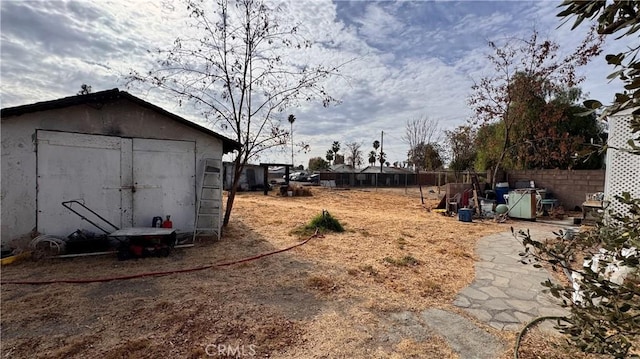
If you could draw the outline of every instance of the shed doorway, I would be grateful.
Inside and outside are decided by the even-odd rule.
[[[183,230],[193,230],[195,215],[195,143],[190,141],[161,140],[71,133],[39,130],[37,134],[37,229],[40,233],[65,236],[80,228],[92,231],[98,230],[63,207],[60,202],[71,200],[83,200],[87,206],[120,228],[151,226],[153,217],[170,215],[175,228]]]

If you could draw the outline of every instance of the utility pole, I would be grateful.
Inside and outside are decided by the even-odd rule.
[[[291,126],[290,134],[291,140],[291,153],[292,161],[291,163],[293,167],[294,165],[294,151],[293,132],[293,123],[294,123],[296,119],[294,115],[292,113],[290,116],[289,114],[288,120]]]
[[[384,152],[383,151],[383,139],[384,133],[385,132],[381,131],[381,144],[380,149],[381,147],[380,154],[380,173],[384,172],[383,171],[383,161],[384,163],[383,156]]]

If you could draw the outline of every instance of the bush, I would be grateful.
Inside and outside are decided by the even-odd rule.
[[[310,236],[314,234],[317,229],[319,233],[325,233],[329,231],[338,232],[345,232],[343,227],[338,220],[331,216],[327,210],[323,210],[323,212],[313,218],[309,224],[302,226],[292,230],[289,234],[296,235],[302,237],[306,237]]]
[[[312,219],[310,223],[304,227],[308,230],[313,230],[317,229],[322,232],[328,231],[339,232],[345,232],[343,227],[338,220],[331,216],[329,212],[325,210],[323,212]]]
[[[592,230],[579,233],[574,239],[559,232],[558,239],[551,241],[540,241],[532,239],[529,233],[520,233],[526,249],[521,255],[533,261],[537,267],[541,264],[534,262],[546,262],[555,270],[561,270],[570,275],[574,283],[565,284],[555,283],[548,280],[544,284],[552,295],[562,300],[562,305],[570,310],[570,314],[559,327],[578,348],[585,352],[611,355],[616,358],[624,358],[640,349],[640,250],[640,199],[634,199],[627,192],[615,199],[628,206],[629,212],[625,215],[610,212],[605,220],[600,220]],[[587,261],[575,260],[583,257]]]

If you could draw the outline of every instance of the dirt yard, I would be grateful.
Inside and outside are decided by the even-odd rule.
[[[97,278],[195,267],[248,257],[293,245],[302,240],[291,232],[326,209],[344,225],[346,232],[326,234],[290,251],[229,267],[150,278],[85,284],[58,284],[43,286],[3,285],[1,289],[2,308],[2,358],[190,358],[223,357],[230,353],[248,357],[299,358],[454,358],[458,357],[443,339],[421,326],[403,322],[402,314],[437,307],[472,318],[451,304],[456,294],[474,279],[474,243],[482,236],[509,229],[509,224],[497,224],[491,221],[467,223],[423,209],[416,191],[334,190],[314,188],[312,197],[280,197],[273,194],[241,193],[237,197],[232,219],[221,242],[200,243],[194,248],[176,250],[169,258],[150,258],[120,262],[114,257],[92,257],[21,262],[2,268],[2,280],[28,279]],[[476,322],[479,326],[500,337],[510,346],[516,335],[500,332]],[[431,194],[427,207],[436,205],[435,195]]]

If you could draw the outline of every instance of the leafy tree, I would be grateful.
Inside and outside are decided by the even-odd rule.
[[[477,134],[477,130],[470,126],[466,125],[462,125],[450,131],[445,131],[445,135],[450,149],[452,158],[449,167],[454,173],[457,181],[461,172],[473,168],[477,153],[476,138]]]
[[[368,161],[371,166],[374,166],[376,161],[376,151],[373,151],[373,150],[369,152],[368,157]]]
[[[308,170],[312,172],[319,171],[321,171],[329,169],[329,162],[320,157],[314,157],[309,159],[308,166]]]
[[[344,155],[339,154],[335,154],[334,165],[343,164],[345,163],[345,160]]]
[[[593,151],[598,147],[602,147],[606,138],[595,114],[585,115],[587,110],[584,106],[576,104],[582,92],[576,88],[571,89],[561,89],[554,94],[552,99],[543,105],[537,121],[532,125],[533,130],[526,135],[530,142],[529,151],[520,151],[519,153],[527,165],[523,168],[593,169],[602,168],[604,158]]]
[[[539,83],[541,80],[523,73],[519,73],[514,76],[513,82],[512,105],[512,114],[516,117],[510,120],[513,124],[511,137],[517,139],[509,149],[507,153],[512,157],[517,169],[535,169],[552,168],[567,169],[574,168],[578,161],[576,154],[587,148],[594,149],[591,140],[599,145],[601,128],[598,124],[595,116],[586,117],[578,115],[588,110],[576,104],[581,95],[581,90],[577,88],[567,88],[560,84],[556,85]],[[597,158],[589,163],[598,164]]]
[[[560,58],[558,54],[559,46],[550,40],[540,40],[537,32],[533,31],[532,35],[526,39],[512,39],[501,46],[493,42],[488,42],[492,53],[487,57],[494,66],[494,74],[480,79],[473,84],[472,93],[468,99],[468,103],[474,111],[473,123],[483,125],[502,121],[500,155],[493,160],[493,184],[494,188],[497,173],[510,149],[520,139],[512,137],[516,121],[523,119],[531,120],[531,106],[538,106],[539,102],[528,103],[522,100],[532,94],[544,96],[555,88],[562,86],[573,87],[584,79],[576,75],[576,68],[585,64],[593,57],[600,53],[601,38],[590,32],[583,42],[568,56]]]
[[[347,150],[347,161],[352,167],[356,168],[361,166],[363,162],[361,147],[361,143],[352,142],[346,144]]]
[[[206,119],[223,130],[231,133],[231,137],[242,144],[235,157],[234,179],[227,201],[223,224],[228,224],[242,171],[247,162],[265,150],[285,145],[290,134],[282,125],[282,112],[301,101],[320,100],[326,106],[336,101],[324,89],[323,84],[325,80],[337,74],[338,67],[315,66],[307,63],[300,63],[291,52],[308,50],[312,43],[298,33],[298,26],[286,26],[276,17],[278,13],[272,5],[261,0],[210,1],[185,0],[191,26],[193,37],[177,38],[171,48],[149,52],[158,57],[157,67],[146,72],[131,71],[129,78],[130,82],[142,82],[154,85],[173,94],[180,99],[180,103],[187,101],[199,107]]]
[[[501,155],[503,140],[502,136],[504,133],[504,122],[495,122],[497,123],[483,124],[477,129],[476,145],[477,151],[475,163],[475,169],[478,171],[483,171],[495,168]],[[504,158],[502,162],[503,167],[507,168],[511,168],[511,156]]]
[[[418,143],[413,149],[409,151],[408,156],[411,160],[411,164],[415,165],[417,169],[430,170],[434,170],[443,167],[442,153],[443,151],[440,145],[436,143]]]

